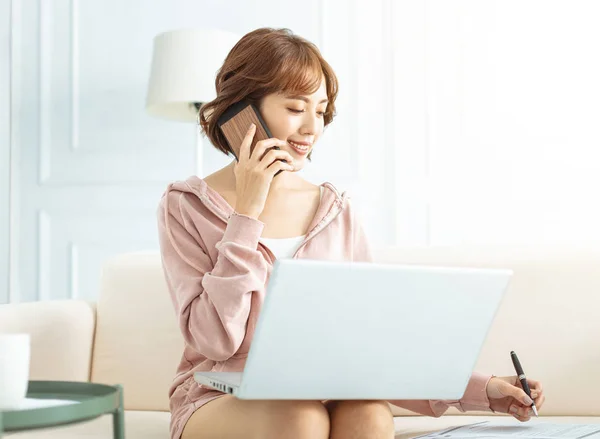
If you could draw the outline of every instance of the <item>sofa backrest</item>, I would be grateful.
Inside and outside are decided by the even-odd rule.
[[[97,318],[91,378],[95,382],[110,384],[118,383],[124,385],[124,404],[126,410],[151,410],[168,411],[168,388],[175,374],[183,349],[183,338],[179,331],[162,270],[160,255],[156,253],[128,253],[112,258],[104,265],[101,280],[100,293],[97,303]]]
[[[81,300],[47,300],[49,301],[26,302],[0,305],[0,333],[29,333],[31,341],[30,380],[83,381],[89,381],[95,325],[95,316],[94,303]]]
[[[580,249],[503,247],[431,247],[427,248],[391,248],[374,251],[376,262],[452,266],[512,268],[515,273],[480,355],[476,370],[497,375],[515,375],[509,354],[512,349],[517,352],[528,375],[543,382],[548,399],[544,408],[545,415],[600,415],[600,380],[597,374],[600,362],[600,251]],[[168,410],[168,390],[182,354],[183,344],[165,282],[158,252],[121,255],[108,261],[103,271],[100,297],[97,304],[97,324],[91,377],[93,381],[124,384],[126,409],[143,410]],[[440,358],[440,369],[446,366]]]

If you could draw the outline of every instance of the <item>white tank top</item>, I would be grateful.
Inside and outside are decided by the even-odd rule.
[[[282,259],[291,258],[305,239],[306,235],[299,236],[288,238],[265,238],[261,237],[260,241],[270,249],[277,259]],[[321,199],[323,194],[323,186],[320,186]]]

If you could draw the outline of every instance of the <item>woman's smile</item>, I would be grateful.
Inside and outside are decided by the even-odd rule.
[[[303,156],[309,153],[310,147],[309,145],[304,145],[288,140],[288,143],[297,154]]]

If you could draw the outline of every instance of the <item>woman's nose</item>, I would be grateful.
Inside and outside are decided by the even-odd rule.
[[[307,116],[305,120],[304,120],[302,132],[303,135],[315,135],[316,133],[317,128],[318,124],[318,120],[316,117],[308,116]]]

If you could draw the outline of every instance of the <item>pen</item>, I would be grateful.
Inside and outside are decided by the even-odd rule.
[[[533,400],[531,396],[531,392],[527,382],[526,377],[523,370],[519,360],[515,352],[511,350],[511,358],[517,374],[523,388],[526,394]],[[534,401],[531,407],[536,417],[538,417],[537,409]]]

